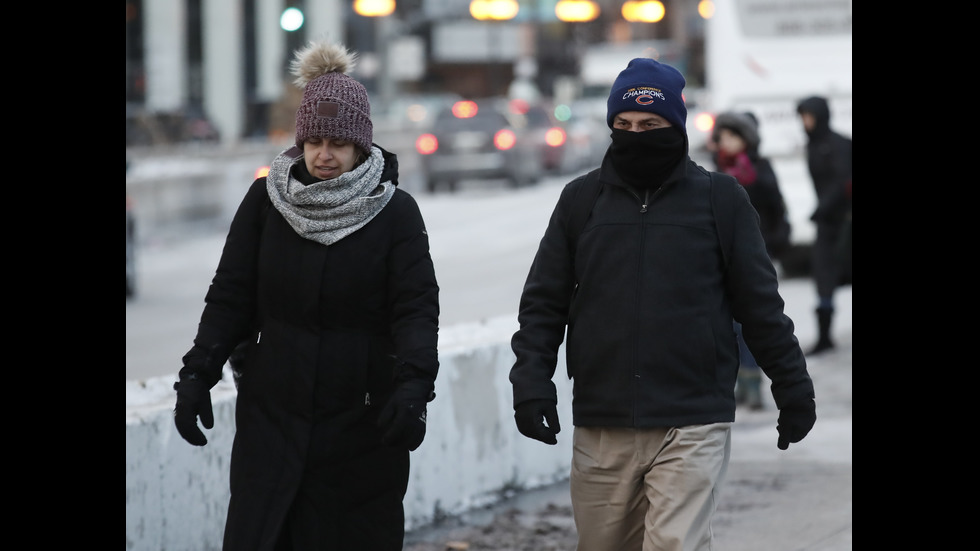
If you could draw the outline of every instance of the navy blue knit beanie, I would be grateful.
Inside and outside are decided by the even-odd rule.
[[[686,83],[682,74],[675,68],[648,58],[634,58],[624,70],[620,72],[613,85],[607,103],[607,125],[612,129],[615,116],[619,113],[627,111],[641,111],[654,113],[663,117],[681,132],[686,134],[686,121],[687,111],[682,95],[682,91]]]

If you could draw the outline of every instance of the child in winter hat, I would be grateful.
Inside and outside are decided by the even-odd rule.
[[[682,93],[686,82],[682,74],[675,68],[649,58],[635,58],[629,62],[627,68],[620,72],[613,85],[607,103],[607,124],[612,129],[615,116],[621,112],[634,111],[650,112],[662,116],[681,132],[686,134],[686,120],[687,112]]]
[[[373,124],[370,118],[370,105],[365,87],[346,73],[354,67],[356,56],[341,45],[310,42],[307,47],[297,51],[291,65],[292,74],[296,76],[294,83],[304,90],[301,102],[296,113],[296,145],[301,148],[305,140],[312,137],[332,138],[351,141],[365,152],[370,152],[373,139]]]

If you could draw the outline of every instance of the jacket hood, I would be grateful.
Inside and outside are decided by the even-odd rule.
[[[381,181],[390,181],[394,186],[398,187],[398,164],[397,155],[388,151],[374,143],[372,145],[381,151],[384,162],[384,166],[381,177]]]
[[[800,101],[797,107],[797,111],[800,115],[805,112],[813,115],[816,123],[815,127],[810,134],[815,135],[823,134],[830,131],[830,110],[828,101],[824,97],[816,96],[811,96]]]

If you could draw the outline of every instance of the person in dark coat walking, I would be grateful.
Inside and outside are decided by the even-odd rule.
[[[734,388],[740,359],[732,319],[742,322],[744,336],[772,384],[771,390],[779,411],[776,444],[780,450],[804,439],[816,421],[814,387],[777,286],[777,276],[759,228],[759,220],[746,192],[730,175],[709,172],[689,158],[682,76],[675,68],[646,57],[631,60],[614,82],[606,106],[612,141],[597,172],[601,189],[575,243],[570,243],[569,213],[582,198],[581,189],[590,176],[577,177],[563,188],[530,268],[519,303],[519,328],[511,338],[516,360],[510,372],[517,429],[525,436],[553,446],[561,429],[557,411],[558,396],[554,381],[559,349],[564,339],[567,374],[573,381],[570,491],[579,549],[593,551],[671,551],[706,550],[712,547],[711,521],[727,471],[736,406]],[[733,198],[725,203],[731,243],[726,256],[715,226],[711,195],[724,189]]]
[[[752,204],[759,216],[760,228],[769,255],[775,262],[789,246],[791,229],[785,204],[776,175],[768,158],[762,156],[759,151],[760,143],[757,120],[751,113],[723,112],[716,117],[711,141],[714,145],[716,169],[734,177],[746,190]],[[746,344],[742,335],[741,324],[734,322],[740,353],[740,366],[735,390],[737,403],[746,405],[751,409],[763,409],[761,390],[762,373],[759,365]]]
[[[831,113],[827,99],[820,96],[812,96],[799,101],[797,110],[808,138],[806,153],[808,168],[816,195],[817,205],[810,218],[815,223],[816,237],[812,250],[811,269],[816,288],[818,301],[816,311],[818,326],[818,341],[806,354],[816,354],[835,348],[830,335],[834,311],[834,292],[848,276],[844,271],[847,265],[841,252],[841,239],[851,212],[850,188],[852,173],[852,140],[832,130],[830,124]]]
[[[214,423],[210,394],[236,344],[248,342],[236,357],[238,383],[235,436],[230,461],[230,500],[224,534],[223,551],[254,551],[363,549],[401,551],[405,524],[403,501],[409,479],[409,455],[425,438],[427,403],[433,399],[437,372],[438,288],[423,217],[413,196],[398,187],[397,156],[374,144],[369,100],[364,86],[347,75],[357,57],[341,45],[312,42],[297,51],[291,69],[304,93],[296,115],[296,143],[273,160],[267,177],[255,179],[233,218],[192,346],[183,359],[176,388],[175,425],[183,438],[197,447],[208,443],[196,420],[209,430]]]
[[[715,161],[717,170],[735,177],[746,190],[750,199],[760,218],[760,227],[767,251],[772,259],[777,262],[790,245],[791,230],[786,203],[770,160],[760,153],[761,142],[757,120],[749,113],[724,112],[717,116],[711,139],[716,145]]]

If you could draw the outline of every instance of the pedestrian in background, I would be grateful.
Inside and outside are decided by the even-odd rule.
[[[850,193],[852,164],[852,140],[832,130],[830,123],[831,114],[827,99],[819,96],[812,96],[799,101],[797,110],[808,139],[806,150],[808,168],[814,188],[817,205],[810,218],[815,224],[816,236],[812,251],[811,269],[816,288],[818,303],[815,311],[818,323],[818,339],[814,346],[808,350],[807,355],[817,354],[835,348],[831,337],[831,325],[835,311],[834,300],[835,290],[851,277],[845,271],[850,264],[842,254],[841,238],[850,238],[849,226],[851,207]],[[845,254],[851,254],[849,245]]]
[[[750,113],[724,112],[716,117],[711,141],[715,144],[715,160],[717,170],[733,176],[746,191],[752,204],[759,216],[760,227],[768,255],[775,261],[789,248],[791,228],[785,203],[776,175],[768,158],[761,156],[759,149],[761,142],[756,118]],[[736,403],[745,404],[752,410],[763,409],[761,389],[762,371],[743,338],[740,322],[733,321],[740,350],[740,366],[735,389]]]
[[[683,97],[684,78],[675,68],[648,58],[636,58],[618,75],[606,104],[612,142],[598,170],[599,193],[577,240],[570,244],[568,215],[585,194],[577,194],[593,173],[571,180],[561,193],[533,261],[520,299],[519,328],[511,340],[516,360],[511,370],[516,426],[524,436],[554,445],[560,430],[554,377],[560,345],[566,337],[567,374],[573,381],[572,405],[573,443],[569,489],[581,551],[702,551],[712,547],[711,521],[728,466],[735,409],[734,388],[740,359],[731,320],[743,323],[744,336],[772,383],[772,393],[779,411],[776,444],[780,450],[803,439],[816,421],[814,390],[791,320],[784,313],[775,271],[759,228],[758,217],[744,189],[730,176],[705,170],[690,159]],[[712,187],[730,191],[731,250],[727,267],[712,211]]]
[[[752,113],[725,112],[718,115],[712,134],[712,141],[718,145],[715,157],[717,170],[735,177],[747,192],[750,200],[760,217],[760,227],[769,257],[777,262],[790,245],[791,229],[786,204],[776,175],[770,160],[760,154],[761,140],[757,120]]]
[[[236,344],[249,340],[237,362],[239,370],[235,435],[230,464],[230,498],[224,535],[223,551],[363,549],[401,551],[404,537],[404,499],[409,475],[409,452],[419,447],[425,435],[427,403],[432,399],[437,370],[438,290],[423,217],[413,196],[398,187],[397,156],[374,144],[369,99],[363,85],[347,75],[357,57],[341,45],[311,43],[296,52],[291,68],[304,95],[296,113],[296,144],[273,159],[268,176],[254,181],[234,216],[213,281],[208,290],[193,346],[183,359],[176,388],[175,425],[183,438],[197,447],[208,443],[196,420],[209,430],[215,424],[209,394]]]

